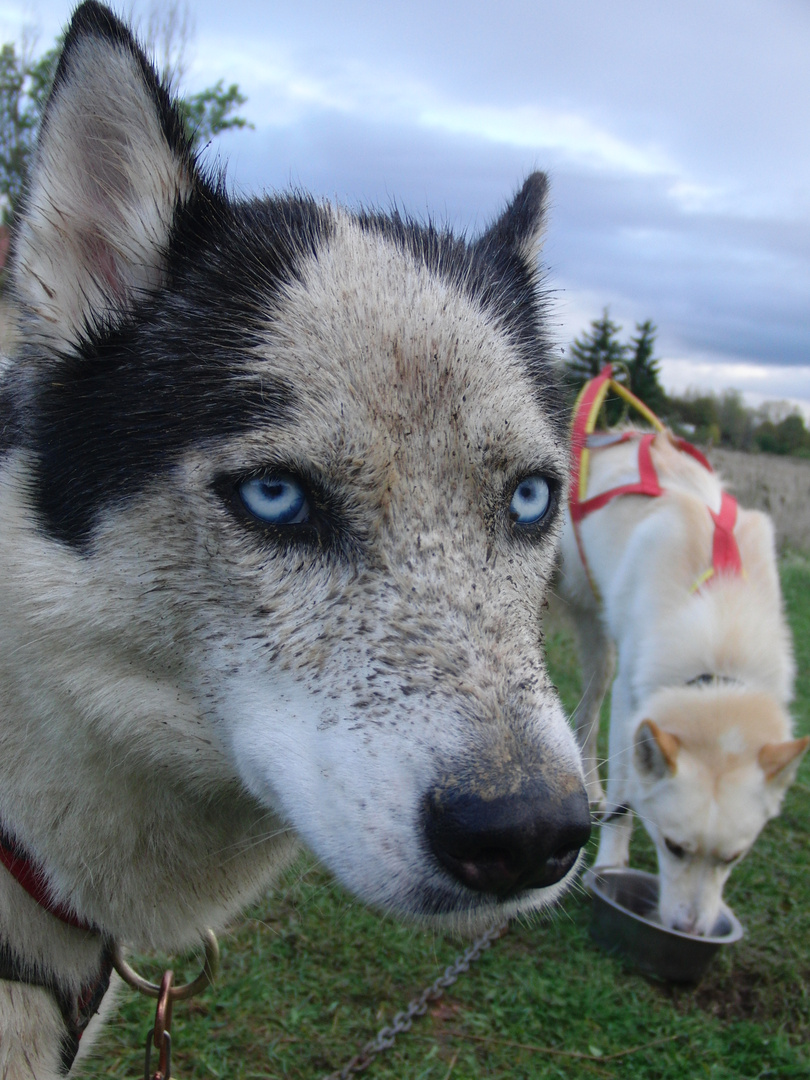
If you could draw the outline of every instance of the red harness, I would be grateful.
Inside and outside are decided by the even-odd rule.
[[[665,430],[664,425],[636,396],[612,378],[612,366],[606,365],[597,377],[585,384],[576,402],[572,422],[572,469],[569,496],[569,507],[575,536],[581,559],[594,591],[599,596],[588,565],[581,538],[580,525],[585,517],[602,508],[615,498],[625,495],[661,496],[666,493],[659,481],[652,458],[651,447],[655,438]],[[638,481],[620,485],[587,499],[588,466],[590,454],[596,450],[628,441],[638,441]],[[742,561],[734,533],[738,508],[736,500],[723,491],[718,514],[706,507],[714,523],[711,566],[693,585],[694,591],[719,572],[739,576],[743,571]],[[628,431],[598,435],[594,434],[597,418],[609,389],[613,389],[639,412],[653,427],[654,431]],[[679,450],[692,456],[711,473],[711,465],[702,453],[686,440],[678,438],[673,441]]]
[[[69,1072],[78,1052],[80,1039],[89,1022],[98,1011],[109,986],[113,967],[111,942],[105,941],[98,971],[87,983],[78,989],[60,984],[54,975],[42,971],[17,954],[10,944],[0,941],[0,979],[41,987],[51,992],[62,1015],[65,1028],[61,1049],[61,1068],[65,1075]],[[42,908],[61,921],[75,928],[89,932],[98,933],[96,929],[53,898],[41,867],[0,827],[0,863]]]
[[[42,870],[21,847],[14,842],[0,827],[0,862],[38,904],[61,921],[77,929],[92,930],[91,925],[77,917],[70,909],[54,900],[50,892]]]

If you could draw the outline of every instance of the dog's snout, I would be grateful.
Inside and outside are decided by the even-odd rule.
[[[590,835],[590,818],[587,796],[580,784],[562,798],[551,794],[545,786],[538,782],[525,791],[489,799],[465,790],[435,789],[426,798],[425,830],[430,847],[441,866],[466,887],[504,899],[523,891],[553,885],[567,874]]]

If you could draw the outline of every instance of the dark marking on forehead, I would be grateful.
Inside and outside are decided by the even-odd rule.
[[[203,187],[178,214],[170,249],[166,287],[143,299],[119,325],[89,327],[75,355],[58,357],[29,356],[37,373],[33,394],[36,406],[26,412],[24,443],[34,451],[37,465],[31,496],[46,533],[81,550],[89,544],[98,515],[105,506],[120,504],[139,492],[146,483],[170,469],[187,449],[213,438],[238,434],[255,424],[282,423],[290,418],[295,396],[293,387],[283,378],[258,375],[244,366],[267,336],[277,296],[283,284],[299,276],[301,260],[313,256],[329,232],[331,217],[311,200],[296,197],[231,205],[213,185]]]
[[[568,411],[552,359],[552,348],[546,329],[546,296],[537,286],[537,271],[532,272],[514,246],[500,241],[498,235],[490,232],[473,243],[447,229],[439,229],[431,222],[423,224],[401,216],[397,211],[391,215],[369,212],[358,215],[358,223],[365,229],[385,237],[429,271],[466,296],[497,323],[512,342],[535,390],[536,399],[543,409],[557,437],[562,441],[567,438]]]
[[[6,455],[9,451],[19,444],[21,437],[21,419],[20,412],[15,395],[9,388],[0,389],[0,459]]]
[[[143,334],[126,344],[113,340],[90,357],[63,364],[58,376],[69,381],[53,381],[42,387],[33,443],[37,461],[36,485],[32,493],[35,507],[48,534],[80,549],[87,546],[98,515],[105,506],[122,503],[137,494],[150,481],[169,470],[189,448],[217,437],[237,434],[255,423],[281,422],[289,416],[293,395],[290,386],[278,380],[239,377],[228,363],[233,357],[237,366],[242,359],[218,348],[216,358],[200,357],[194,345],[178,348],[179,342],[164,339],[161,356],[141,362],[131,352],[143,343]]]

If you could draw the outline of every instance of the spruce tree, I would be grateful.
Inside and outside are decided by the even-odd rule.
[[[586,382],[600,373],[607,363],[613,366],[613,377],[627,387],[655,413],[663,413],[667,407],[667,398],[660,381],[660,361],[654,355],[657,328],[650,319],[636,326],[636,335],[627,343],[622,343],[619,338],[621,327],[609,318],[609,308],[604,308],[601,318],[591,321],[590,330],[574,341],[565,368],[565,379],[572,392],[572,400]],[[628,405],[615,394],[608,394],[599,421],[600,426],[612,426],[627,417]]]
[[[651,320],[646,320],[643,324],[636,324],[637,336],[631,339],[628,349],[627,367],[629,376],[629,389],[655,413],[663,412],[667,404],[666,394],[660,382],[660,361],[654,358],[656,327]]]
[[[605,307],[601,318],[590,322],[591,330],[575,340],[571,346],[569,358],[566,363],[566,377],[568,382],[578,390],[588,380],[599,374],[606,363],[615,364],[624,362],[628,348],[617,339],[622,328],[609,318],[609,309]]]
[[[614,365],[614,376],[621,373],[615,366],[625,364],[627,346],[619,341],[618,336],[622,328],[609,318],[609,309],[605,308],[600,319],[593,320],[590,325],[591,329],[573,342],[566,364],[565,379],[570,388],[573,400],[587,381],[598,375],[606,364]],[[599,419],[600,426],[609,426],[618,422],[622,416],[623,404],[615,395],[608,395]]]

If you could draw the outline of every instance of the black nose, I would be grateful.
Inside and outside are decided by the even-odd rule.
[[[574,864],[581,848],[587,843],[590,833],[590,816],[587,795],[582,785],[576,780],[565,795],[553,794],[538,782],[526,791],[488,799],[463,791],[438,787],[427,795],[425,807],[425,828],[430,848],[439,862],[453,877],[472,890],[491,894],[503,899],[525,890],[549,886],[561,880]]]

